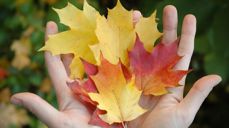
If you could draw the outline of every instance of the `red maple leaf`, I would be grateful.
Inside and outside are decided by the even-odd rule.
[[[154,95],[156,96],[165,94],[168,92],[166,88],[171,87],[175,87],[179,85],[178,82],[190,71],[177,70],[173,70],[174,67],[181,58],[181,56],[178,56],[177,52],[178,44],[179,40],[177,40],[172,43],[169,42],[165,43],[160,42],[160,43],[156,45],[151,53],[146,51],[144,48],[143,43],[139,40],[141,39],[137,38],[135,44],[134,48],[129,52],[130,65],[131,69],[135,75],[136,77],[136,84],[139,89],[142,90],[145,95]]]
[[[88,111],[91,113],[93,113],[95,111],[96,107],[96,103],[90,99],[90,96],[89,98],[88,93],[93,92],[97,92],[96,85],[95,87],[94,83],[91,78],[86,79],[88,80],[82,82],[78,81],[75,81],[71,83],[67,83],[68,85],[75,95],[76,98],[82,103],[86,106],[87,106]],[[82,61],[84,65],[85,71],[87,75],[93,75],[97,73],[97,68],[96,66],[86,62],[87,61],[82,60]]]

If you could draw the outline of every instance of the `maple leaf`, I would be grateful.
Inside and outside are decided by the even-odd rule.
[[[90,98],[94,101],[98,103],[97,107],[98,109],[106,111],[106,114],[99,115],[100,118],[104,121],[110,124],[117,123],[122,123],[126,121],[130,121],[136,118],[146,112],[146,110],[145,110],[138,105],[139,100],[142,92],[137,89],[135,85],[135,81],[134,76],[128,83],[125,77],[123,72],[121,63],[120,62],[116,65],[113,65],[103,58],[101,58],[101,64],[98,68],[98,72],[95,76],[90,76],[94,82],[98,91],[98,93],[89,93]]]
[[[60,18],[60,22],[68,26],[69,26],[70,30],[53,35],[49,36],[49,38],[46,43],[45,46],[40,49],[40,51],[44,51],[45,50],[50,51],[53,55],[66,54],[74,54],[74,57],[70,65],[70,73],[71,71],[70,77],[73,78],[82,78],[85,72],[81,61],[80,58],[82,58],[91,63],[95,64],[96,62],[93,54],[88,45],[92,45],[98,43],[97,38],[95,34],[96,22],[95,18],[97,13],[98,13],[95,9],[88,4],[86,0],[85,0],[84,4],[83,11],[77,8],[73,5],[69,3],[68,4],[65,8],[61,9],[54,9],[58,14]]]
[[[160,37],[161,37],[162,33],[159,32],[157,28],[156,15],[156,10],[150,17],[144,18],[146,17],[141,17],[139,21],[134,28],[133,19],[133,10],[129,11],[124,8],[121,3],[120,0],[118,0],[116,5],[113,9],[109,10],[108,8],[108,14],[107,19],[103,16],[97,15],[97,22],[96,34],[98,38],[99,42],[99,43],[91,46],[91,48],[95,56],[98,66],[100,63],[100,51],[108,61],[113,64],[117,64],[120,58],[123,64],[127,66],[129,64],[129,60],[127,51],[133,47],[136,36],[135,32],[138,33],[139,37],[143,40],[144,45],[147,50],[152,50],[155,41]]]
[[[84,104],[87,109],[91,114],[92,115],[90,121],[88,122],[89,124],[99,126],[103,128],[122,128],[122,125],[120,124],[116,124],[110,125],[102,120],[101,119],[99,116],[99,114],[103,114],[106,113],[105,111],[97,109],[96,107],[97,103],[91,100],[88,94],[88,93],[95,92],[93,93],[97,92],[97,90],[94,83],[90,77],[85,81],[84,80],[81,84],[79,81],[75,81],[71,83],[68,83],[68,85],[71,89],[75,95],[78,100],[82,103]],[[88,76],[91,75],[95,75],[97,72],[97,66],[94,65],[87,62],[83,60],[82,60],[85,70],[85,71]]]
[[[67,83],[70,88],[75,95],[81,103],[83,103],[87,108],[89,112],[93,113],[95,111],[96,107],[97,104],[93,101],[90,98],[88,94],[88,93],[93,92],[97,92],[96,86],[95,85],[91,78],[89,77],[87,80],[83,81],[75,81],[71,83]],[[97,67],[94,65],[89,63],[82,59],[81,59],[84,66],[85,71],[88,77],[90,75],[95,75],[97,72]]]
[[[86,108],[88,111],[88,112],[92,114],[96,109],[96,107],[97,103],[91,100],[88,94],[90,92],[97,92],[97,90],[94,90],[94,85],[92,80],[90,79],[88,79],[88,80],[82,83],[78,82],[80,81],[75,81],[71,83],[67,83],[69,87],[72,91],[76,99],[82,103]]]
[[[158,38],[160,38],[162,35],[163,34],[159,32],[157,28],[157,24],[158,24],[156,21],[156,10],[150,17],[144,18],[146,17],[141,17],[135,27],[135,30],[138,35],[140,39],[143,43],[144,44],[144,48],[148,51],[151,51],[153,48],[154,44]]]
[[[134,31],[133,18],[133,11],[129,11],[124,8],[121,4],[119,0],[118,0],[116,5],[113,9],[109,9],[107,19],[103,16],[99,15],[97,15],[97,22],[96,34],[98,38],[99,42],[98,44],[90,46],[95,56],[98,66],[100,63],[100,55],[101,51],[103,55],[110,63],[114,64],[117,64],[121,58],[121,60],[122,64],[127,65],[128,63],[128,59],[127,50],[131,48],[133,46],[135,39],[136,36]]]
[[[176,64],[181,58],[181,57],[177,55],[177,49],[179,40],[174,41],[176,42],[170,43],[165,43],[167,44],[162,43],[162,42],[155,46],[152,52],[151,53],[145,50],[143,44],[140,40],[141,39],[137,38],[136,41],[134,48],[129,52],[130,64],[131,68],[134,73],[136,77],[136,84],[139,89],[142,90],[145,95],[150,95],[148,94],[154,95],[156,96],[165,94],[169,91],[166,90],[167,87],[174,87],[178,86],[178,82],[182,79],[182,77],[188,73],[189,71],[178,70],[174,70],[173,68]]]

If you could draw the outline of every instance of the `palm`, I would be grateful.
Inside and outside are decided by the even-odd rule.
[[[59,127],[60,128],[64,127],[71,128],[71,127],[76,128],[82,128],[80,127],[88,128],[93,127],[88,125],[88,120],[89,122],[90,117],[87,111],[83,111],[82,109],[77,108],[77,105],[70,105],[68,106],[62,110],[61,111],[59,114],[60,114],[59,119],[56,123],[58,124],[46,124],[50,127],[57,128]],[[74,102],[73,100],[72,102]]]
[[[88,122],[90,119],[91,118],[90,115],[84,106],[81,105],[75,101],[74,97],[73,96],[71,100],[68,100],[68,104],[66,101],[65,105],[63,104],[58,105],[62,107],[59,112],[60,115],[58,116],[59,118],[56,122],[56,124],[46,124],[50,127],[57,128],[83,128],[95,128],[95,126],[92,126],[88,125]]]
[[[148,105],[149,107],[151,104],[151,108],[149,112],[137,119],[129,123],[129,127],[134,128],[132,127],[136,127],[141,128],[139,127],[146,128],[167,128],[171,127],[176,128],[184,128],[189,126],[188,122],[186,123],[184,123],[184,121],[183,117],[179,111],[179,100],[172,94],[167,94],[167,95],[160,97],[148,99],[147,100],[144,104],[144,106]],[[180,124],[179,125],[179,126],[176,125]],[[144,98],[143,101],[144,103]]]
[[[56,125],[52,126],[52,124],[48,124],[48,126],[56,128],[60,128],[64,127],[69,128],[94,128],[93,126],[89,126],[88,123],[88,122],[90,119],[91,118],[90,115],[85,107],[78,102],[76,100],[72,94],[73,93],[69,92],[70,93],[68,99],[59,99],[59,105],[60,109],[59,111],[60,117],[58,122]],[[67,85],[66,86],[67,88]]]
[[[90,120],[90,115],[85,107],[78,101],[76,99],[65,82],[69,80],[68,75],[68,68],[72,58],[71,55],[56,56],[52,56],[50,53],[46,52],[45,55],[46,62],[50,76],[52,80],[54,88],[56,92],[59,105],[59,110],[57,110],[45,101],[36,95],[29,93],[21,93],[17,94],[12,97],[12,102],[16,104],[23,105],[35,114],[39,119],[50,127],[59,128],[87,128],[96,127],[88,125],[88,121]],[[188,127],[194,119],[195,115],[203,101],[210,92],[213,87],[221,80],[220,76],[212,75],[203,78],[196,82],[193,87],[185,98],[183,98],[183,92],[184,88],[183,86],[176,88],[170,90],[172,93],[159,97],[142,97],[140,103],[151,110],[137,119],[128,123],[128,127],[133,128],[140,128],[138,127],[147,128],[179,128]],[[185,17],[183,24],[181,38],[179,45],[178,52],[179,55],[183,56],[179,63],[173,68],[177,69],[186,70],[188,69],[194,46],[194,41],[196,25],[195,16],[189,15]],[[168,6],[164,8],[163,21],[163,25],[164,31],[163,42],[172,42],[177,39],[177,14],[176,9],[172,6]],[[57,27],[55,23],[49,22],[47,26],[47,35],[57,33]],[[133,20],[137,22],[140,15],[139,15]],[[184,79],[179,83],[184,86]]]

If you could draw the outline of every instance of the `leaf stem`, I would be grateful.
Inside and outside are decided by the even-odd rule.
[[[128,128],[128,127],[123,121],[122,124],[123,128]]]

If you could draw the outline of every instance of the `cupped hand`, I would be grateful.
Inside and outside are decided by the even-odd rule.
[[[26,92],[13,95],[11,99],[12,103],[23,106],[33,113],[44,123],[49,127],[54,128],[91,128],[98,127],[88,125],[91,116],[83,105],[79,101],[78,102],[65,82],[70,80],[68,76],[69,72],[68,67],[71,61],[72,55],[52,56],[49,52],[45,52],[45,57],[46,63],[50,77],[53,83],[53,86],[56,92],[59,106],[58,110],[42,99],[38,96],[34,94]],[[222,79],[216,75],[210,75],[202,78],[195,83],[187,95],[183,99],[184,86],[169,89],[171,93],[158,97],[143,97],[141,103],[150,108],[150,111],[137,119],[128,123],[128,128],[187,128],[192,123],[194,118],[202,103],[215,85],[217,85]],[[175,69],[187,70],[191,59],[194,47],[194,41],[196,29],[196,18],[192,15],[188,15],[184,18],[178,51],[178,54],[183,57],[176,66]],[[169,5],[164,8],[163,19],[163,42],[172,42],[177,39],[177,23],[178,21],[176,7]],[[46,40],[49,35],[58,33],[57,25],[53,22],[48,22],[46,30]],[[137,22],[141,16],[139,12],[134,12],[134,22]],[[179,82],[182,86],[185,82],[185,77]]]

